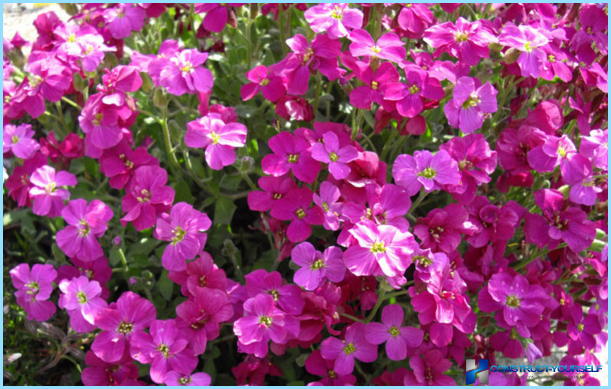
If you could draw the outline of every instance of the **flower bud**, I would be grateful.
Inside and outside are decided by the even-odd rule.
[[[154,85],[148,73],[141,73],[142,83],[142,88],[144,92],[149,93],[154,90]]]
[[[168,101],[164,94],[163,90],[159,89],[154,90],[153,98],[153,102],[155,106],[159,108],[163,108],[167,106],[168,102]]]
[[[504,58],[504,62],[507,64],[511,64],[517,61],[517,60],[520,55],[520,51],[514,48],[511,48],[505,52]]]
[[[227,257],[232,257],[237,253],[237,249],[231,239],[225,239],[224,244],[223,242],[224,250],[224,255],[229,256]]]
[[[122,239],[121,236],[116,236],[116,237],[112,239],[112,243],[116,248],[120,247],[122,243]]]
[[[73,85],[75,90],[80,91],[84,90],[86,87],[86,86],[85,82],[80,74],[81,73],[75,73],[73,77]]]
[[[248,156],[246,156],[241,159],[240,170],[241,172],[246,174],[250,173],[253,169],[254,165],[254,159]]]
[[[504,47],[504,46],[496,42],[491,42],[488,46],[490,50],[497,52],[500,52]]]
[[[567,199],[569,195],[570,191],[570,186],[568,185],[564,185],[557,189],[563,194],[563,195],[565,199]]]
[[[256,3],[252,3],[251,2],[249,11],[250,17],[251,19],[255,19],[258,15],[259,11],[258,4]]]

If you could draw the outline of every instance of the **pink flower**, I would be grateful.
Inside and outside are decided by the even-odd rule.
[[[143,332],[155,320],[156,312],[154,305],[149,301],[132,292],[124,292],[119,298],[116,303],[107,308],[101,309],[98,313],[95,319],[96,326],[103,330],[95,339],[91,347],[96,356],[106,362],[111,363],[119,361],[123,357],[124,353],[129,347],[130,342],[134,334]]]
[[[198,289],[205,288],[218,289],[224,291],[227,289],[227,278],[224,270],[218,268],[214,263],[211,255],[206,252],[202,252],[195,261],[189,262],[185,271],[176,272],[174,271],[169,271],[168,277],[174,282],[182,286],[181,291],[184,296],[191,297],[195,296]]]
[[[542,47],[549,43],[548,35],[545,29],[539,29],[526,25],[517,26],[511,23],[507,23],[503,28],[499,37],[499,43],[508,47],[515,48],[521,52],[517,62],[521,70],[522,77],[531,77],[538,78],[541,72],[543,64],[547,56]]]
[[[56,239],[59,247],[69,257],[74,257],[84,261],[93,261],[103,256],[103,251],[97,239],[103,236],[107,228],[107,224],[113,216],[113,211],[105,204],[99,200],[93,200],[88,206],[86,200],[82,199],[77,199],[69,202],[66,207],[62,210],[62,216],[68,225],[67,227],[57,233]]]
[[[411,263],[411,256],[417,246],[413,237],[409,232],[402,232],[392,225],[377,225],[369,221],[363,221],[356,224],[349,232],[357,240],[357,244],[351,245],[344,254],[344,261],[347,268],[354,274],[358,276],[377,275],[385,275],[389,277],[402,276]]]
[[[164,57],[152,60],[149,66],[149,72],[153,69],[159,71],[159,84],[167,90],[169,94],[180,96],[186,93],[191,94],[198,92],[207,92],[211,90],[214,82],[212,73],[207,69],[202,66],[206,61],[208,57],[208,53],[202,53],[195,49],[188,49],[181,51],[177,51],[170,57]]]
[[[318,71],[327,77],[328,81],[334,81],[342,75],[336,58],[341,54],[341,44],[339,41],[330,39],[326,34],[317,35],[312,41],[310,45],[305,37],[301,34],[297,34],[291,38],[287,39],[286,43],[293,52],[288,54],[287,57],[280,62],[270,67],[271,72],[287,79],[287,93],[294,95],[304,95],[307,91],[310,74]]]
[[[431,211],[426,217],[418,219],[418,223],[414,228],[414,233],[421,241],[420,246],[425,249],[428,248],[435,252],[440,250],[449,254],[453,252],[458,246],[462,240],[461,234],[471,235],[478,230],[470,221],[468,213],[464,206],[453,203],[448,205],[444,209],[437,208]]]
[[[335,133],[331,132],[326,132],[323,136],[324,143],[317,143],[312,146],[312,158],[318,161],[329,164],[329,170],[335,179],[340,180],[346,178],[350,173],[350,167],[346,164],[358,158],[358,151],[354,146],[348,145],[340,147],[339,139]]]
[[[368,342],[378,345],[386,342],[386,352],[389,359],[396,361],[406,360],[408,348],[418,348],[422,342],[424,334],[422,330],[412,327],[403,327],[404,314],[403,309],[397,304],[393,304],[385,306],[382,312],[382,323],[370,323],[365,326],[365,336]]]
[[[24,69],[30,74],[23,81],[18,90],[14,99],[18,104],[34,118],[36,118],[44,113],[45,109],[45,99],[51,102],[56,102],[60,101],[66,91],[70,88],[71,82],[70,76],[67,75],[68,70],[58,59],[50,58],[30,62]]]
[[[308,9],[304,12],[304,16],[310,25],[313,31],[318,33],[327,32],[330,39],[338,39],[347,36],[350,29],[361,29],[363,22],[363,14],[360,10],[349,8],[348,4],[342,3],[330,3],[326,4],[319,4]]]
[[[425,98],[433,100],[441,100],[445,94],[438,80],[429,76],[427,72],[414,69],[406,68],[406,74],[407,84],[396,83],[386,88],[385,100],[396,101],[396,106],[397,110],[401,116],[411,118],[415,117],[421,113],[424,107],[423,100]]]
[[[277,271],[269,273],[263,269],[258,269],[245,276],[246,282],[246,289],[250,297],[254,297],[260,293],[269,294],[274,297],[274,302],[277,303],[281,310],[292,315],[300,315],[303,311],[305,302],[302,297],[302,290],[297,285],[283,284],[282,276]]]
[[[162,168],[155,166],[142,166],[135,171],[134,178],[134,184],[129,193],[123,198],[122,203],[123,213],[127,214],[120,220],[124,226],[131,221],[135,228],[140,231],[150,228],[154,226],[158,215],[169,210],[174,200],[175,191],[170,187],[165,185],[167,182],[167,172]]]
[[[89,98],[78,119],[81,127],[86,136],[86,142],[91,142],[92,145],[103,150],[116,146],[124,136],[119,122],[119,108],[113,105],[105,105],[102,101],[105,97],[101,92]]]
[[[77,185],[77,180],[74,175],[65,171],[61,171],[56,173],[55,169],[47,165],[45,165],[34,171],[30,178],[32,186],[28,192],[33,200],[33,212],[37,215],[51,217],[59,217],[64,207],[64,200],[69,199],[70,193],[67,189],[59,188],[63,186],[73,186]]]
[[[125,352],[122,358],[118,361],[114,363],[109,363],[100,359],[91,351],[87,351],[85,358],[85,362],[87,366],[82,372],[81,379],[86,386],[105,386],[120,385],[127,380],[137,380],[139,376],[138,369],[133,362],[128,352]]]
[[[606,55],[607,53],[608,40],[606,31],[608,26],[605,23],[607,16],[604,10],[593,4],[588,4],[581,7],[579,15],[580,27],[573,36],[571,40],[571,46],[575,51],[579,51],[583,48],[591,50],[592,42],[595,42],[596,46],[601,53]]]
[[[181,371],[172,370],[166,374],[164,383],[168,386],[210,386],[211,382],[211,378],[208,374],[204,372],[189,374],[182,373]]]
[[[443,373],[450,369],[452,364],[449,360],[444,358],[441,351],[434,349],[426,352],[423,358],[417,355],[411,357],[409,363],[413,371],[413,376],[411,375],[406,376],[405,385],[432,386],[453,386],[457,384],[454,379],[444,374]]]
[[[253,191],[248,194],[248,204],[250,209],[254,211],[266,212],[274,207],[278,200],[282,199],[290,190],[298,188],[297,186],[291,178],[286,176],[278,177],[267,177],[265,176],[258,179],[258,184],[264,191]]]
[[[321,352],[324,359],[329,360],[335,360],[334,371],[340,375],[346,375],[353,372],[355,359],[366,363],[375,361],[377,358],[377,346],[368,342],[365,337],[365,324],[357,322],[347,327],[343,341],[334,337],[327,337],[321,344]]]
[[[376,43],[367,31],[360,29],[354,29],[347,38],[352,42],[350,45],[350,52],[355,57],[375,57],[388,60],[397,63],[402,63],[406,55],[405,45],[397,35],[393,33],[387,33],[382,35]]]
[[[146,147],[142,146],[132,150],[127,140],[124,139],[115,147],[104,150],[104,153],[100,159],[100,171],[110,178],[109,183],[110,187],[114,189],[121,189],[126,186],[130,188],[134,174],[136,169],[142,166],[159,166],[159,160],[149,154]]]
[[[146,16],[146,11],[136,4],[119,4],[115,7],[106,9],[103,15],[109,29],[114,39],[121,39],[129,37],[132,31],[140,31],[143,27]]]
[[[34,132],[29,124],[23,124],[16,126],[9,124],[5,124],[3,131],[3,153],[6,153],[10,151],[17,157],[26,160],[32,158],[40,147],[38,143],[33,138]]]
[[[414,156],[403,154],[397,157],[393,166],[393,176],[397,184],[405,189],[409,196],[412,196],[419,192],[422,187],[429,193],[435,190],[440,190],[442,185],[455,185],[459,184],[461,178],[456,161],[452,159],[446,151],[440,150],[433,156],[429,150],[414,151]]]
[[[307,290],[312,291],[318,288],[327,279],[332,282],[340,282],[343,280],[346,268],[343,262],[343,253],[340,248],[333,246],[326,249],[322,254],[315,250],[314,246],[308,242],[304,242],[294,247],[291,253],[291,260],[301,268],[294,273],[294,282]]]
[[[193,300],[186,301],[177,306],[176,310],[177,318],[176,325],[181,332],[189,341],[190,347],[196,355],[200,355],[204,353],[208,340],[212,340],[218,337],[221,323],[229,320],[233,317],[234,313],[233,309],[226,292],[217,289],[203,288],[199,288],[195,291]]]
[[[190,348],[187,347],[189,341],[184,337],[184,333],[180,333],[175,320],[156,320],[151,323],[150,334],[141,331],[134,333],[130,342],[132,358],[142,363],[151,363],[150,376],[153,382],[160,384],[165,381],[167,373],[173,370],[190,372],[194,370],[198,363],[198,359]]]
[[[292,189],[284,198],[277,201],[270,214],[277,219],[291,221],[287,231],[287,235],[290,241],[295,243],[300,242],[308,238],[311,234],[311,225],[321,225],[324,221],[324,216],[321,209],[317,206],[311,207],[313,193],[307,188]]]
[[[32,158],[24,161],[23,166],[15,166],[13,172],[5,182],[5,185],[8,190],[8,195],[14,199],[19,207],[31,205],[31,201],[33,197],[29,192],[33,186],[30,181],[30,175],[39,168],[47,164],[47,159],[42,153],[38,153]]]
[[[164,241],[170,241],[171,243],[167,245],[162,256],[162,264],[164,268],[174,271],[181,271],[186,269],[186,260],[191,260],[202,251],[208,236],[203,232],[211,227],[211,222],[207,215],[194,209],[192,206],[184,202],[181,202],[174,205],[169,214],[164,213],[157,219],[157,223],[154,233],[155,238]]]
[[[370,66],[361,71],[355,72],[359,80],[363,81],[364,85],[356,87],[350,94],[350,103],[357,108],[369,110],[372,103],[382,104],[388,86],[398,82],[399,80],[399,74],[394,66],[390,63],[382,63],[378,69],[374,71]]]
[[[305,368],[309,374],[325,377],[318,383],[327,386],[335,386],[356,385],[356,377],[350,374],[342,375],[337,375],[334,369],[334,360],[326,360],[323,358],[320,350],[314,350],[305,361]],[[307,384],[311,386],[313,384]]]
[[[397,21],[401,29],[405,30],[407,36],[411,39],[421,39],[426,28],[435,22],[435,18],[432,11],[429,8],[430,4],[423,4],[410,3],[406,4],[403,4],[397,18]]]
[[[343,203],[338,202],[341,196],[340,190],[335,186],[326,180],[320,187],[320,195],[316,194],[313,195],[314,203],[322,209],[324,213],[324,218],[323,226],[325,229],[335,231],[339,229],[340,223],[340,216],[342,213]]]
[[[245,143],[247,134],[247,129],[243,124],[237,123],[225,123],[222,119],[220,114],[215,113],[211,113],[198,120],[187,123],[187,132],[185,136],[185,143],[188,147],[201,148],[205,148],[206,161],[211,168],[215,170],[220,170],[225,166],[232,165],[235,161],[235,155],[234,148],[243,147]]]
[[[244,5],[239,3],[220,4],[214,3],[202,3],[198,4],[195,4],[195,13],[206,13],[203,22],[203,27],[208,31],[217,33],[223,30],[229,19],[229,7],[238,7]]]
[[[40,138],[40,150],[42,154],[50,158],[53,163],[61,163],[65,166],[69,166],[72,159],[77,159],[83,157],[84,153],[84,142],[81,137],[74,133],[69,134],[59,143],[54,133],[52,130],[45,138]]]
[[[60,307],[67,310],[70,316],[70,322],[71,326],[75,331],[85,333],[95,330],[95,318],[99,310],[107,307],[106,301],[100,297],[102,289],[97,281],[90,281],[86,276],[82,276],[69,280],[65,279],[59,283],[59,288],[63,293],[60,297],[58,304]]]
[[[496,96],[498,92],[487,82],[483,86],[478,78],[462,77],[458,79],[454,88],[453,97],[444,107],[444,112],[450,125],[461,130],[463,133],[470,134],[483,126],[484,114],[496,112],[497,108]]]
[[[591,158],[595,167],[605,170],[608,170],[608,130],[592,130],[588,136],[582,137],[579,152],[587,158]]]
[[[26,311],[28,320],[47,321],[55,313],[56,308],[52,301],[47,301],[53,291],[53,282],[57,277],[57,273],[52,265],[45,265],[37,264],[32,266],[31,271],[28,264],[23,263],[10,270],[10,274],[14,287],[18,289],[15,293],[18,304]]]
[[[257,296],[248,300],[244,304],[244,316],[236,321],[233,327],[234,333],[239,339],[239,347],[246,346],[251,346],[254,355],[261,358],[268,354],[268,343],[270,339],[274,342],[280,344],[286,343],[289,335],[296,336],[299,332],[299,321],[293,317],[276,308],[274,304],[274,297],[269,294],[258,294]]]
[[[261,91],[264,98],[272,102],[275,102],[286,93],[282,78],[269,73],[268,69],[264,66],[260,65],[247,72],[246,77],[251,83],[246,84],[241,87],[241,95],[243,102],[251,99]]]
[[[437,49],[433,56],[438,57],[441,53],[446,52],[457,58],[468,65],[473,66],[478,64],[482,58],[488,58],[489,43],[497,41],[494,36],[480,21],[470,22],[460,16],[455,23],[447,22],[435,25],[425,30],[424,39],[426,43]]]
[[[264,156],[261,163],[263,172],[277,177],[285,174],[292,170],[296,178],[307,183],[314,182],[320,170],[320,164],[311,157],[310,144],[303,138],[286,132],[282,132],[269,139],[269,146],[274,153]]]
[[[543,144],[534,148],[528,152],[527,157],[528,162],[533,169],[540,173],[553,172],[556,167],[560,165],[562,173],[568,170],[567,164],[570,164],[570,157],[574,155],[577,151],[575,146],[571,140],[565,134],[562,137],[548,136]]]

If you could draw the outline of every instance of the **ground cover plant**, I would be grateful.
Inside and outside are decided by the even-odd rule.
[[[168,385],[448,385],[465,382],[465,359],[511,360],[521,365],[561,351],[563,365],[601,365],[595,354],[607,345],[607,106],[607,4],[229,4],[65,4],[71,19],[62,22],[52,11],[36,18],[37,40],[28,42],[17,36],[4,38],[3,77],[4,231],[4,381],[11,384]],[[490,373],[490,385],[599,385],[597,373],[533,375],[514,373]]]

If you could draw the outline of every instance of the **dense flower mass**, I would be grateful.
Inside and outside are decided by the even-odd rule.
[[[539,363],[541,358],[563,353],[561,365],[600,365],[598,357],[607,347],[608,265],[608,169],[607,4],[396,4],[392,3],[264,4],[63,4],[70,19],[45,11],[33,22],[39,37],[29,43],[18,34],[3,43],[3,116],[5,268],[12,284],[5,285],[5,383],[72,384],[126,386],[291,385],[368,385],[419,386],[464,384],[467,360],[487,359],[490,365]],[[572,376],[565,372],[542,376],[512,372],[489,372],[490,385],[605,385],[603,376],[591,371]]]

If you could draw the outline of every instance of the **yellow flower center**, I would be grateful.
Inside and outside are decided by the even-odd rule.
[[[581,323],[578,325],[578,330],[581,331],[585,330],[584,329],[584,325],[585,324]]]
[[[277,200],[282,198],[283,196],[282,194],[278,193],[274,193],[273,198],[273,199]]]
[[[55,192],[56,186],[55,182],[50,182],[52,183],[47,184],[46,189],[47,194],[51,194],[51,193]]]
[[[171,245],[175,245],[183,240],[185,235],[186,235],[186,231],[184,230],[180,227],[177,227],[173,230],[174,236],[171,241]]]
[[[310,48],[308,48],[305,53],[302,61],[303,65],[307,64],[310,59],[314,56],[314,53],[312,49]]]
[[[298,161],[299,157],[299,155],[297,154],[289,154],[287,160],[290,163],[296,163]]]
[[[473,94],[463,103],[462,107],[465,109],[467,109],[470,107],[474,107],[480,104],[481,102],[481,100],[477,95]]]
[[[295,213],[295,214],[299,219],[303,219],[306,215],[306,212],[301,208],[299,208]]]
[[[373,90],[377,90],[378,88],[378,82],[374,81],[372,81],[371,86],[371,87]]]
[[[79,223],[79,233],[78,231],[79,236],[85,237],[89,234],[90,230],[90,228],[88,224],[85,220],[81,220]]]
[[[70,42],[76,42],[76,36],[73,32],[68,38],[67,41]]]
[[[220,135],[214,132],[212,132],[211,131],[210,136],[213,142],[213,144],[217,144],[220,138]]]
[[[331,379],[335,379],[337,376],[335,372],[336,371],[330,370],[328,372],[328,377]]]
[[[390,328],[388,332],[395,338],[399,335],[400,335],[400,330],[395,326],[394,326]]]
[[[122,321],[117,330],[117,332],[118,332],[125,335],[126,334],[131,333],[133,330],[133,324],[131,323],[127,323],[123,321]]]
[[[412,95],[418,93],[420,90],[420,88],[416,85],[415,84],[413,85],[409,88],[409,91]]]
[[[455,40],[460,43],[464,42],[468,40],[468,34],[465,32],[460,32],[462,33],[457,33],[455,36]]]
[[[548,54],[548,58],[549,62],[554,63],[555,61],[555,56],[550,54],[549,56]]]
[[[100,126],[101,122],[101,121],[103,118],[103,114],[101,113],[97,113],[94,115],[94,119],[92,120],[92,124],[95,126]]]
[[[375,254],[379,253],[383,253],[387,250],[384,242],[375,242],[371,247],[370,251]]]
[[[162,344],[156,349],[161,352],[165,358],[168,358],[170,352],[170,348],[166,345],[164,344]]]
[[[324,262],[322,259],[318,259],[311,265],[311,269],[314,270],[318,270],[324,267]]]
[[[356,349],[353,343],[350,343],[343,348],[343,349],[346,355],[349,355],[355,352],[356,350]]]
[[[532,50],[536,49],[536,46],[532,46],[532,42],[530,41],[529,41],[525,43],[524,46],[525,51],[530,53]]]
[[[270,80],[266,78],[262,80],[260,84],[262,86],[267,86],[270,82]]]
[[[179,378],[179,383],[182,385],[186,385],[190,383],[191,381],[191,377],[183,377]]]
[[[342,10],[337,6],[335,6],[331,14],[332,18],[339,20],[342,20],[343,16]]]
[[[13,135],[11,138],[12,143],[15,144],[19,142],[19,137],[17,135]]]
[[[261,316],[259,320],[260,324],[262,324],[266,326],[268,328],[271,326],[272,322],[272,318],[271,318],[267,316]]]
[[[329,156],[329,157],[332,162],[336,162],[339,158],[337,154],[334,152],[332,152]]]
[[[193,67],[192,63],[188,62],[184,65],[184,66],[180,68],[181,71],[186,73],[190,73],[192,71]]]
[[[562,146],[559,146],[558,150],[558,154],[563,158],[565,157],[567,153],[566,149]]]
[[[517,297],[513,295],[509,295],[506,300],[506,305],[508,305],[510,307],[519,307],[520,305],[520,301]]]
[[[85,293],[81,291],[76,293],[77,301],[78,299],[79,304],[84,304],[88,302],[87,297]]]
[[[381,48],[377,47],[378,46],[373,46],[371,49],[372,52],[376,54],[380,53],[381,52]]]
[[[422,256],[417,256],[412,259],[416,262],[421,266],[425,268],[426,268],[432,264],[432,262],[428,257]]]
[[[323,202],[322,205],[323,210],[326,212],[330,211],[329,210],[329,207],[327,202]]]
[[[141,192],[141,197],[137,197],[137,199],[141,204],[150,200],[151,194],[148,190],[144,189]]]
[[[32,75],[30,79],[29,80],[29,86],[33,88],[39,85],[43,82],[43,80],[40,76],[36,75]]]
[[[39,289],[39,284],[36,282],[34,281],[24,285],[29,289],[27,292],[27,294],[34,295],[38,293]]]
[[[428,179],[431,179],[435,177],[436,175],[436,170],[430,167],[428,167],[424,169],[419,173],[418,172],[418,176],[424,177]]]

